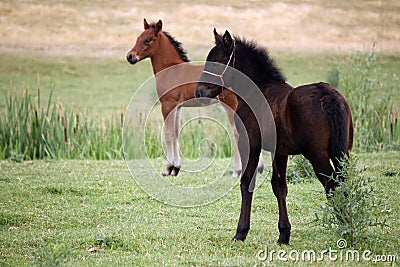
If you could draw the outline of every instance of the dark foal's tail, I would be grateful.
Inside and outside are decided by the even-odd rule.
[[[344,157],[348,155],[352,142],[349,142],[349,138],[352,138],[352,134],[349,130],[349,123],[348,118],[351,117],[348,113],[350,112],[348,106],[343,97],[340,96],[336,90],[333,92],[329,91],[323,98],[321,103],[324,115],[329,125],[330,129],[330,137],[331,135],[329,155],[335,167],[337,173],[340,169],[340,162]]]

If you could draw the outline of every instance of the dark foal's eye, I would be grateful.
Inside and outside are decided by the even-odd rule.
[[[151,43],[152,39],[150,36],[149,38],[147,38],[144,42],[145,45],[149,45]]]

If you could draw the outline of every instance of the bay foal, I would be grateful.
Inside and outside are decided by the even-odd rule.
[[[133,48],[128,52],[126,57],[129,63],[134,64],[146,58],[150,58],[152,64],[153,72],[156,76],[156,88],[159,99],[161,103],[162,114],[164,119],[164,138],[166,145],[166,152],[167,156],[166,167],[162,175],[170,175],[174,176],[178,175],[181,166],[181,162],[178,139],[180,122],[180,111],[181,107],[190,106],[203,106],[199,101],[189,101],[195,98],[195,91],[198,79],[204,66],[190,64],[185,52],[181,46],[181,43],[175,40],[169,33],[162,31],[162,21],[160,20],[156,23],[148,23],[144,18],[144,31],[139,35]],[[227,90],[224,93],[217,96],[222,103],[227,113],[230,124],[235,138],[234,151],[234,163],[233,176],[239,176],[242,169],[239,151],[237,147],[238,133],[234,121],[234,112],[237,107],[237,102],[236,97],[231,91]],[[263,167],[261,153],[259,157],[258,171],[262,173]],[[171,69],[172,65],[177,67]]]

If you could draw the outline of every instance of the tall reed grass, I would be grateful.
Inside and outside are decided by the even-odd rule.
[[[52,92],[46,102],[42,103],[40,88],[40,76],[38,75],[37,94],[34,98],[29,92],[25,91],[20,94],[13,92],[12,81],[6,100],[6,107],[0,116],[0,159],[11,159],[17,161],[48,158],[55,159],[123,159],[121,121],[113,117],[109,119],[95,119],[92,110],[81,111],[77,105],[72,108],[63,106],[61,99],[53,102]]]
[[[351,53],[343,60],[337,62],[335,68],[331,71],[327,80],[341,91],[349,103],[352,112],[354,128],[354,151],[359,152],[367,152],[387,150],[400,150],[400,124],[398,120],[398,108],[391,98],[394,90],[399,90],[390,85],[382,82],[383,78],[387,78],[385,73],[382,72],[378,64],[377,55],[374,45],[369,52],[355,52]],[[397,79],[394,74],[393,81]]]
[[[152,158],[165,157],[161,133],[163,122],[157,121],[143,122],[133,125],[125,136],[134,136],[133,142],[129,143],[129,151],[123,151],[122,125],[124,121],[125,106],[123,105],[118,113],[106,118],[99,118],[94,109],[88,108],[83,110],[76,105],[64,106],[61,99],[55,101],[51,94],[44,102],[41,98],[40,87],[40,76],[37,75],[37,95],[33,96],[27,91],[16,93],[11,82],[9,89],[5,96],[6,100],[6,106],[0,114],[0,160],[9,159],[17,161],[48,158],[55,159],[124,159],[124,153],[129,154],[129,159],[139,158],[144,156]],[[355,132],[354,139],[354,152],[365,152],[400,149],[400,124],[398,120],[398,107],[391,100],[391,94],[394,89],[381,82],[383,74],[379,67],[375,51],[373,47],[369,52],[352,52],[343,60],[338,60],[335,67],[330,73],[327,80],[341,91],[349,102],[352,112]],[[213,126],[211,121],[204,120],[186,124],[181,130],[179,139],[182,156],[191,159],[203,156],[210,157],[230,157],[233,151],[232,141],[223,128]],[[144,136],[137,136],[143,127],[145,127]]]
[[[129,148],[124,152],[122,136],[125,108],[122,104],[119,114],[115,114],[108,118],[100,118],[96,115],[96,111],[90,108],[82,110],[76,105],[70,107],[64,106],[61,99],[53,100],[52,92],[43,104],[40,89],[40,78],[38,74],[37,93],[35,97],[27,91],[17,93],[13,91],[12,81],[6,97],[6,107],[0,115],[0,160],[9,159],[17,161],[40,159],[46,158],[55,159],[94,159],[98,160],[123,159],[126,152],[130,159],[148,157],[153,158],[164,157],[164,149],[161,134],[163,122],[155,120],[146,122],[142,120],[129,129],[129,132],[125,133],[125,137],[130,139]],[[231,157],[232,144],[222,130],[216,129],[205,122],[189,123],[181,130],[179,142],[183,157],[191,159],[203,156],[210,157]],[[208,139],[212,139],[211,149],[202,150],[201,145]],[[138,136],[139,132],[144,132],[144,136]]]

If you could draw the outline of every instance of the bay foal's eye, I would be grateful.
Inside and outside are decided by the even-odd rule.
[[[149,45],[151,43],[152,39],[151,37],[150,37],[146,39],[144,43],[146,44],[144,45]]]

